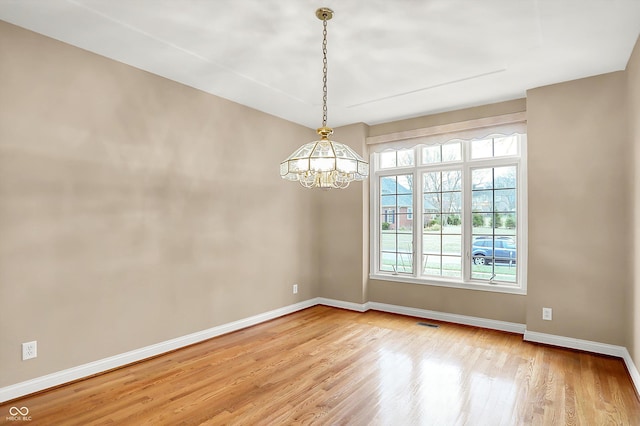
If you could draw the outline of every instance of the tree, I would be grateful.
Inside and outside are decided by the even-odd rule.
[[[502,216],[500,213],[496,212],[494,214],[494,226],[495,228],[499,228],[503,226],[503,221]]]
[[[513,214],[509,214],[506,218],[504,222],[505,227],[509,229],[514,229],[516,226],[516,222]]]
[[[472,219],[473,223],[473,227],[483,227],[484,225],[484,219],[482,215],[478,213],[474,213]]]

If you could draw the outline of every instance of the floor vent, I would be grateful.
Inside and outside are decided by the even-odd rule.
[[[438,328],[439,326],[440,325],[430,323],[422,322],[418,322],[417,324],[421,326],[429,327],[434,328]]]

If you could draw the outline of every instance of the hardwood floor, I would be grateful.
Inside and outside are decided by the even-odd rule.
[[[262,425],[313,424],[394,425],[640,425],[640,404],[622,360],[524,342],[519,335],[372,311],[360,313],[322,306],[317,306],[290,315],[78,382],[0,405],[0,423],[6,420],[10,407],[28,407],[32,425],[152,424],[157,425],[197,424]],[[426,322],[439,328],[421,325],[417,322]]]

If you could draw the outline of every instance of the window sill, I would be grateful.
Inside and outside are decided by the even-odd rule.
[[[471,290],[513,294],[526,295],[526,289],[519,285],[518,287],[501,283],[490,284],[486,284],[474,282],[464,282],[444,280],[428,279],[419,279],[414,277],[402,275],[380,274],[370,274],[368,279],[396,282],[443,287]]]

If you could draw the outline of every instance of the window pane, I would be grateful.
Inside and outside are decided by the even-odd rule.
[[[381,194],[395,194],[396,192],[396,178],[395,176],[391,176],[389,177],[381,177],[380,180],[380,190]]]
[[[440,145],[434,145],[432,146],[427,146],[422,149],[422,163],[426,164],[441,163],[441,149]]]
[[[461,257],[443,256],[442,259],[442,275],[449,277],[462,277],[462,264]]]
[[[396,269],[397,260],[397,255],[395,252],[389,253],[391,252],[381,252],[380,261],[380,270],[385,271],[394,272]]]
[[[431,172],[429,173],[424,173],[423,178],[423,192],[439,192],[441,189],[441,172]]]
[[[380,177],[381,193],[379,201],[380,207],[380,231],[379,243],[380,251],[379,270],[395,273],[413,273],[413,194],[412,175],[403,175]]]
[[[518,144],[518,136],[516,135],[506,137],[494,138],[494,157],[504,156],[517,155],[518,149],[517,150]]]
[[[441,193],[437,192],[438,193],[425,193],[423,197],[423,208],[425,213],[439,213],[441,210]]]
[[[401,175],[397,177],[397,194],[411,194],[413,191],[413,175]]]
[[[448,214],[445,216],[443,216],[443,234],[460,234],[462,227],[462,218],[460,214]]]
[[[404,253],[413,253],[413,245],[412,241],[413,237],[412,233],[399,232],[397,235],[397,251]]]
[[[461,191],[462,185],[462,170],[446,170],[435,172],[423,173],[423,208],[425,213],[424,217],[423,238],[423,274],[437,276],[461,276],[462,232],[462,195]]]
[[[423,268],[423,274],[428,275],[433,275],[440,276],[442,271],[441,268],[441,256],[437,255],[424,255],[423,258],[424,265]]]
[[[399,232],[405,233],[412,234],[413,230],[413,221],[409,219],[407,213],[406,213],[400,213],[396,215],[397,224],[397,228]],[[403,208],[399,211],[406,212],[406,208]]]
[[[442,253],[445,254],[461,256],[462,252],[462,242],[461,235],[442,235]]]
[[[462,201],[461,192],[446,192],[442,194],[442,212],[460,212],[462,209]]]
[[[383,222],[380,237],[380,247],[382,251],[391,252],[397,252],[397,241],[396,234],[386,229]]]
[[[494,170],[494,188],[516,188],[517,178],[516,174],[518,169],[514,166],[508,166],[506,167],[496,167]]]
[[[450,171],[442,172],[442,191],[460,191],[462,184],[462,172],[458,170],[454,171]]]
[[[472,230],[473,234],[493,234],[493,213],[473,213],[472,218]]]
[[[502,212],[515,212],[517,199],[516,198],[516,189],[506,189],[504,190],[498,190],[494,191],[494,197],[495,211]]]
[[[401,150],[397,151],[397,165],[398,167],[409,166],[413,166],[414,164],[414,150],[412,149],[408,149],[404,150]]]
[[[396,266],[399,273],[406,273],[410,274],[413,273],[413,258],[412,254],[398,253],[398,261]]]
[[[490,191],[473,191],[472,196],[472,212],[489,212],[493,211],[493,191],[489,190]]]
[[[515,282],[517,274],[517,247],[516,243],[517,235],[517,166],[506,166],[486,169],[477,169],[473,171],[472,182],[472,225],[473,233],[472,237],[471,278],[479,280],[510,282]]]
[[[484,189],[488,189],[493,188],[493,168],[486,168],[484,169],[474,169],[472,172],[472,189],[475,190]]]
[[[440,234],[441,226],[441,218],[440,214],[424,214],[424,221],[423,232],[428,233],[436,233]]]
[[[396,167],[396,151],[387,151],[381,153],[379,158],[380,160],[380,168],[384,169],[385,168],[391,168]]]
[[[423,234],[423,254],[441,254],[442,250],[441,245],[441,236],[438,234]]]
[[[502,220],[503,232],[499,232],[502,234],[515,235],[517,226],[517,220],[516,213],[507,213],[502,216]]]
[[[381,252],[380,263],[380,270],[383,271],[401,273],[412,273],[413,267],[413,259],[412,254],[408,253],[399,253]]]
[[[458,161],[462,161],[461,146],[461,142],[448,142],[442,146],[442,162]]]
[[[395,195],[382,195],[381,198],[381,208],[383,212],[384,212],[390,209],[395,209],[397,204],[397,198],[399,198]]]
[[[493,156],[493,139],[486,139],[484,140],[475,140],[471,141],[471,159],[489,158]]]

